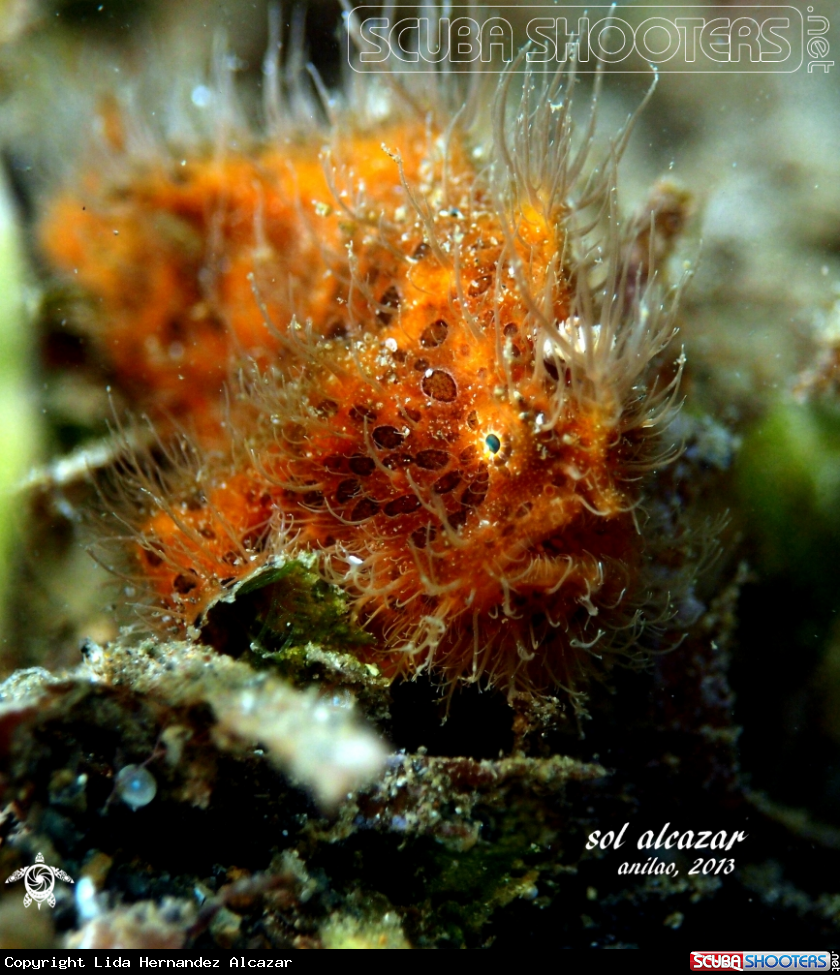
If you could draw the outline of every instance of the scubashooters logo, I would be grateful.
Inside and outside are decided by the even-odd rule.
[[[500,5],[494,15],[476,19],[473,7],[455,4],[446,7],[423,4],[418,17],[411,8],[389,7],[390,17],[374,6],[358,6],[348,16],[348,57],[352,69],[363,74],[391,71],[402,62],[405,71],[498,72],[500,64],[513,65],[517,51],[526,51],[521,66],[512,66],[511,71],[556,70],[560,63],[575,60],[577,73],[595,72],[603,64],[624,73],[648,73],[653,65],[661,73],[791,73],[801,68],[805,58],[805,24],[802,12],[793,5],[634,5],[622,9],[623,17],[616,16],[614,5]],[[823,36],[829,26],[825,17],[809,17],[808,57],[824,59],[831,47]]]
[[[38,904],[38,910],[45,900],[52,909],[55,905],[54,889],[56,878],[72,885],[75,881],[61,869],[46,865],[42,854],[38,852],[35,864],[16,870],[6,881],[7,885],[23,878],[26,891],[23,900],[24,906],[28,908],[33,901]]]

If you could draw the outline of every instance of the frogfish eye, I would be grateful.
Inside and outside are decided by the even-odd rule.
[[[488,434],[485,439],[485,443],[488,449],[493,453],[498,453],[501,447],[501,440],[494,434]]]

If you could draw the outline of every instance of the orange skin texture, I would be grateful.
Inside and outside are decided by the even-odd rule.
[[[282,338],[295,315],[322,336],[342,327],[347,315],[337,299],[347,288],[346,245],[359,239],[359,228],[335,202],[325,175],[325,165],[340,167],[346,155],[352,160],[354,179],[364,181],[373,213],[392,208],[402,188],[381,177],[395,165],[380,147],[383,135],[339,140],[331,146],[329,163],[322,162],[318,143],[295,144],[247,154],[137,166],[125,161],[125,177],[116,183],[92,172],[50,201],[39,224],[40,249],[55,274],[84,293],[93,309],[92,331],[105,364],[128,397],[159,421],[173,417],[210,429],[226,384],[237,364],[249,360],[277,364]],[[398,125],[384,134],[403,148],[407,178],[415,178],[425,149],[424,131]],[[392,266],[393,258],[368,247],[365,259]],[[271,322],[270,327],[254,293],[258,294]]]
[[[569,317],[570,287],[555,259],[564,247],[557,226],[528,206],[520,206],[513,234],[509,236],[458,147],[450,154],[454,214],[438,219],[438,239],[460,237],[459,263],[441,261],[426,246],[420,221],[400,222],[398,209],[406,203],[396,163],[368,140],[353,146],[354,171],[378,182],[376,198],[385,218],[374,231],[355,231],[356,288],[344,286],[337,309],[350,335],[325,339],[319,326],[332,316],[326,308],[312,313],[313,333],[301,335],[274,377],[264,374],[232,410],[229,449],[207,453],[199,482],[187,475],[157,510],[138,520],[137,558],[162,614],[183,629],[201,624],[202,615],[219,594],[260,567],[271,554],[319,551],[323,575],[346,589],[355,619],[377,638],[376,658],[387,673],[429,671],[451,683],[483,676],[513,692],[544,693],[559,685],[573,688],[592,667],[589,649],[605,630],[632,635],[643,584],[644,545],[632,513],[641,492],[628,464],[640,433],[623,434],[610,397],[577,398],[562,393],[568,377],[540,359],[541,332],[527,324],[528,304],[510,272],[513,247],[536,293],[552,274],[555,321]],[[337,264],[330,278],[348,281],[351,269]],[[403,131],[407,145],[420,145],[420,132]],[[303,161],[298,186],[310,184]],[[323,300],[316,289],[309,308]]]
[[[226,586],[237,580],[249,566],[243,550],[257,547],[270,522],[272,498],[247,476],[233,476],[215,489],[209,499],[205,496],[176,503],[169,512],[158,511],[146,525],[147,536],[154,540],[140,552],[146,579],[161,592],[169,594],[171,601],[181,601],[195,590],[202,580],[216,580],[219,585]]]

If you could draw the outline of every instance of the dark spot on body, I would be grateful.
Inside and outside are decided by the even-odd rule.
[[[424,393],[432,399],[442,402],[453,402],[457,396],[457,386],[454,379],[449,373],[438,369],[425,374],[421,382],[421,387]]]
[[[251,552],[256,552],[263,551],[267,544],[270,532],[268,526],[266,525],[253,529],[242,536],[242,545],[245,550]],[[321,503],[323,503],[323,496],[321,496]]]
[[[173,581],[173,587],[178,594],[182,595],[186,595],[197,587],[198,582],[196,577],[192,575],[178,574]]]
[[[164,328],[165,340],[169,343],[184,343],[188,337],[188,330],[184,323],[178,317],[169,319]]]
[[[405,514],[410,514],[420,509],[421,503],[415,494],[408,494],[397,498],[388,503],[384,508],[384,513],[390,517],[394,517]]]
[[[393,426],[379,426],[374,429],[372,435],[373,441],[376,446],[385,449],[395,449],[403,443],[405,439],[405,435]]]
[[[372,408],[362,404],[357,404],[350,408],[349,414],[350,418],[359,423],[363,423],[366,419],[369,422],[374,422],[378,416]]]
[[[383,325],[389,324],[393,316],[394,311],[399,307],[401,300],[399,292],[395,286],[390,286],[385,292],[379,300],[380,308],[376,314],[377,320]]]
[[[376,465],[372,458],[361,454],[350,456],[348,463],[349,469],[354,473],[362,477],[367,477],[375,471]]]
[[[341,320],[332,322],[328,325],[325,331],[325,338],[328,340],[338,340],[343,339],[347,336],[348,332],[346,324]]]
[[[492,275],[484,275],[473,280],[468,287],[468,295],[472,297],[477,297],[487,292],[491,285],[493,279]]]
[[[377,514],[379,510],[379,506],[378,502],[370,498],[362,498],[354,507],[349,516],[349,520],[356,522],[365,520]]]
[[[425,328],[420,337],[420,344],[425,348],[434,348],[443,344],[447,337],[448,333],[448,324],[443,319],[438,319]]]
[[[426,545],[434,540],[437,534],[437,527],[431,523],[415,530],[411,535],[411,539],[416,548],[424,548]]]
[[[433,483],[432,490],[437,494],[445,494],[454,490],[462,480],[462,473],[456,469],[445,474]]]
[[[314,408],[316,414],[321,417],[332,417],[339,411],[339,405],[335,401],[328,399],[324,399],[317,404]]]
[[[486,497],[486,490],[478,490],[475,485],[471,485],[466,490],[461,497],[461,504],[467,507],[478,507],[482,505]]]
[[[361,489],[360,483],[354,479],[345,479],[338,484],[336,491],[336,498],[339,503],[344,504],[360,493]]]

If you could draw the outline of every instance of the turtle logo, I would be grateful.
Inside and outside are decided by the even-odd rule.
[[[23,878],[26,891],[23,901],[24,905],[27,909],[34,900],[37,904],[39,911],[42,902],[46,901],[50,907],[55,907],[55,898],[53,893],[56,878],[73,885],[74,880],[61,869],[45,865],[43,855],[38,852],[35,864],[17,870],[6,880],[7,884]]]

